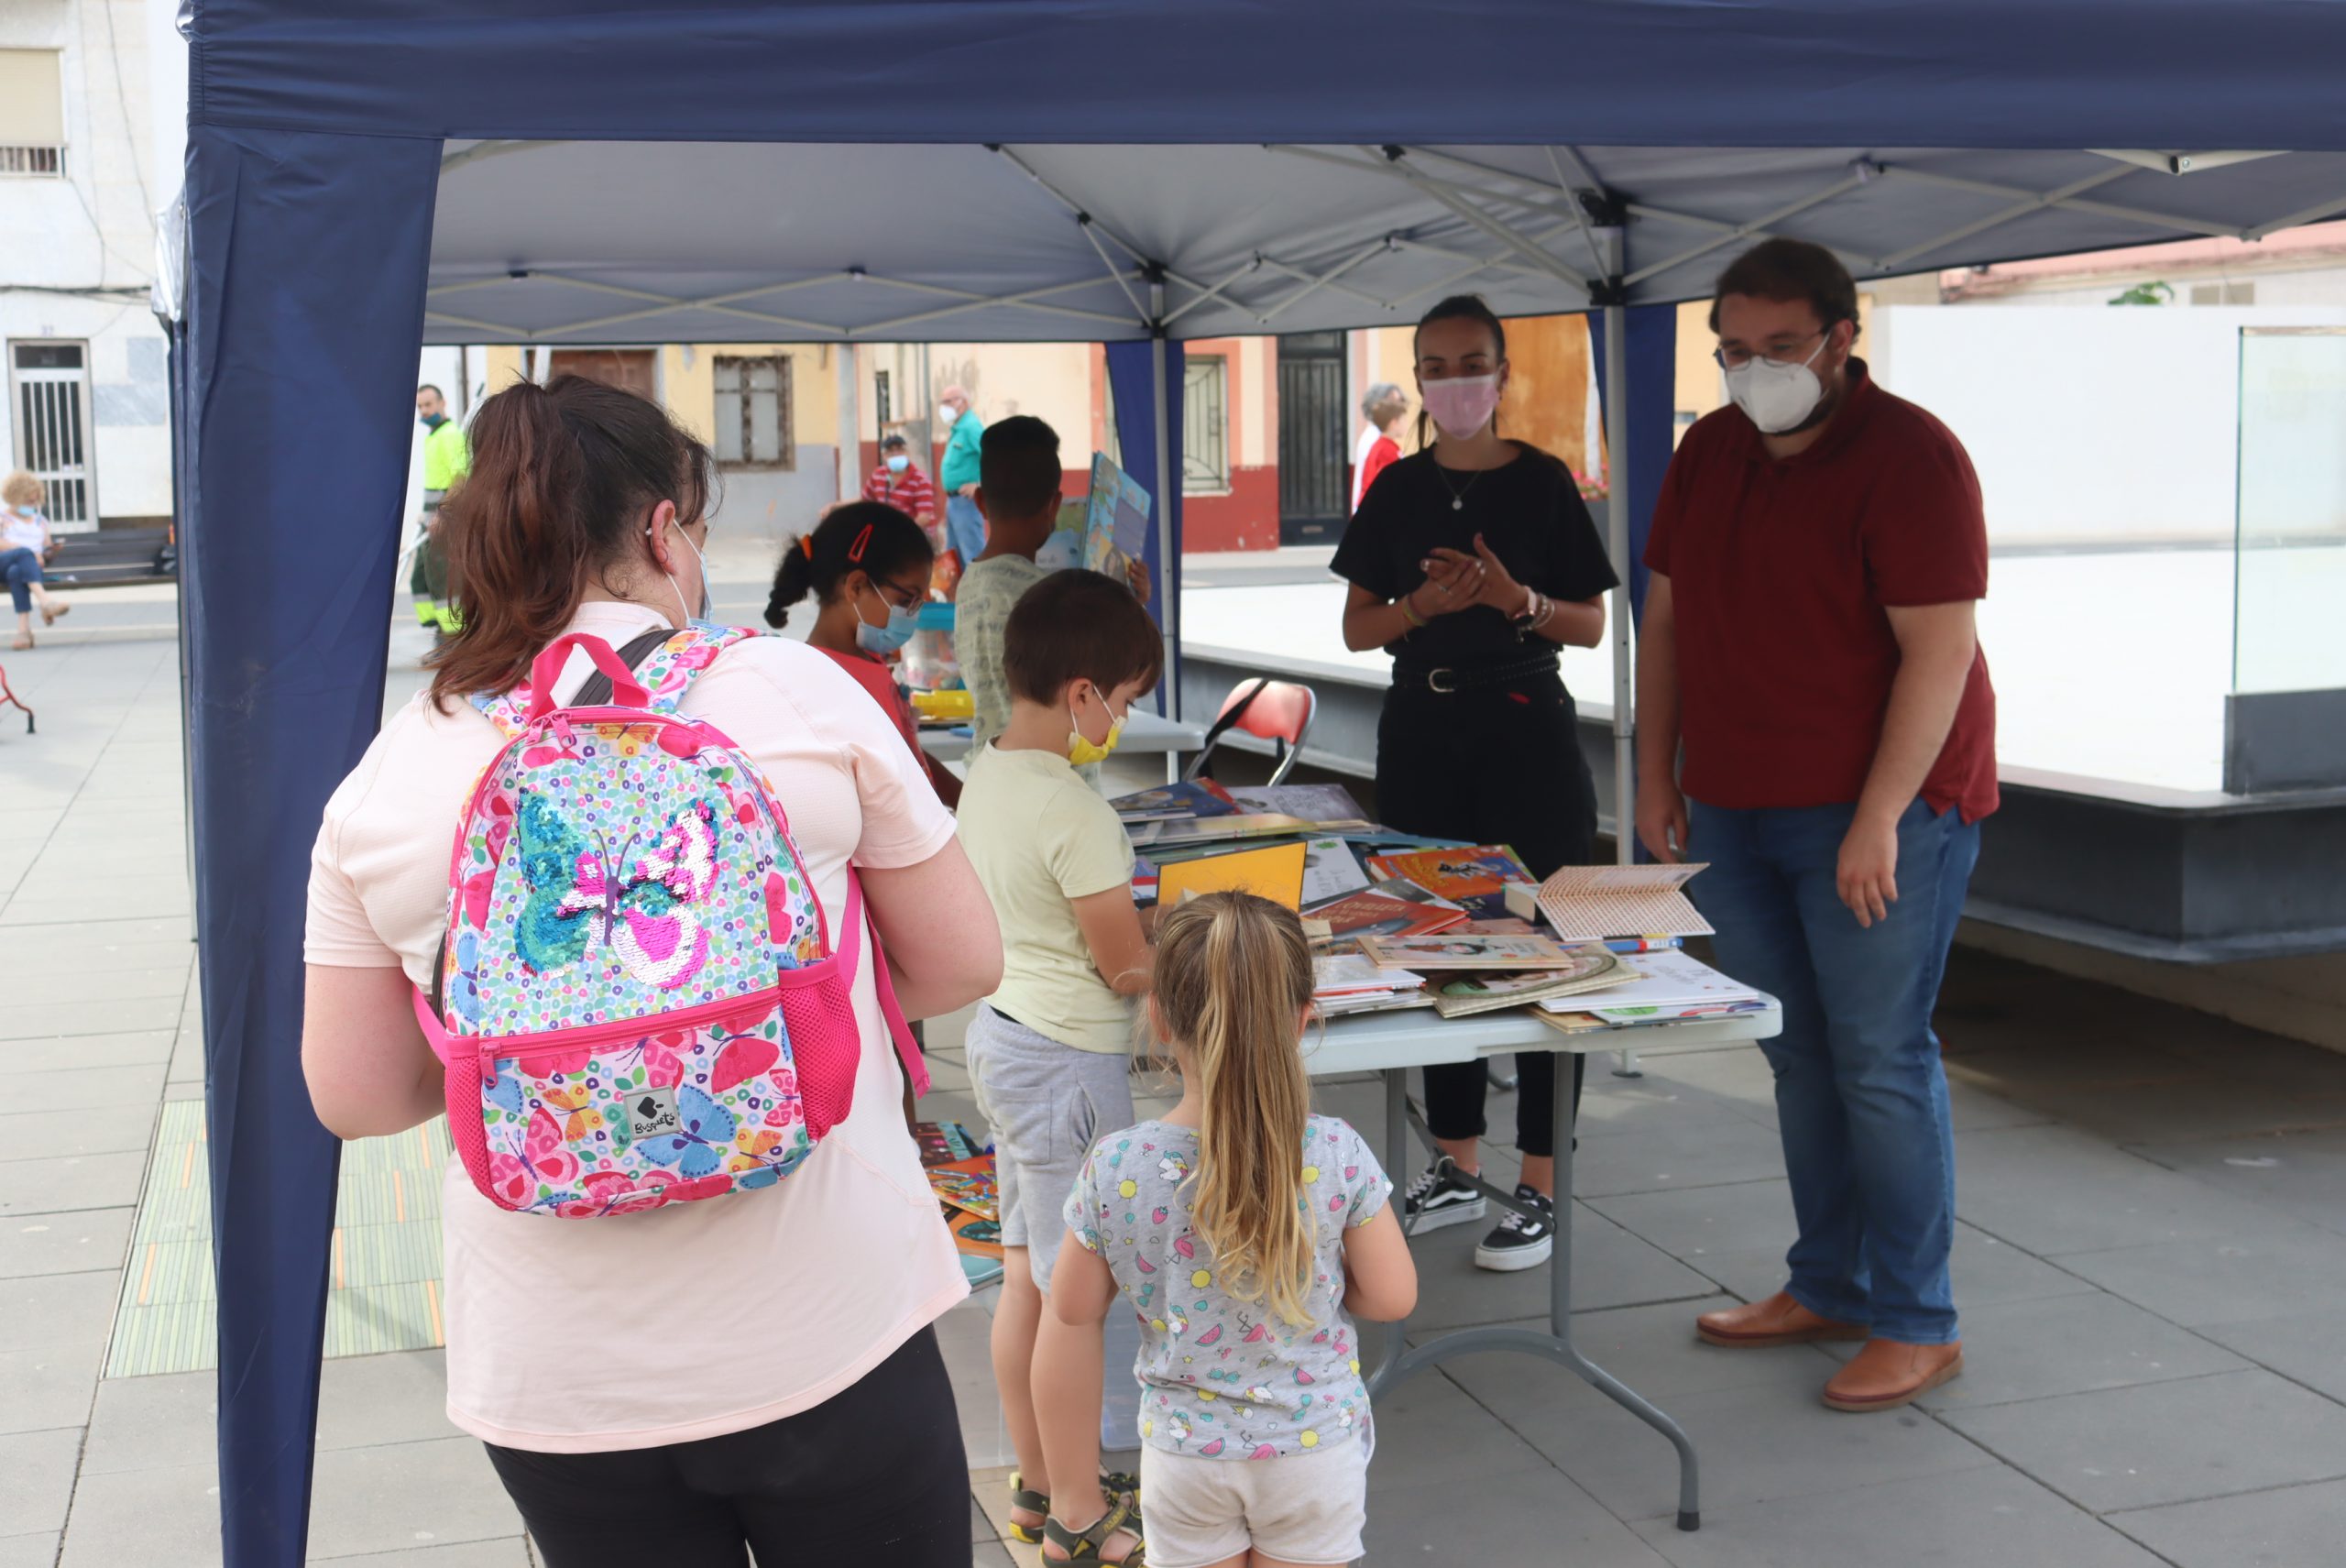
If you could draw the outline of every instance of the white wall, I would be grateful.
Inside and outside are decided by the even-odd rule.
[[[0,233],[8,236],[0,285],[37,284],[52,291],[135,291],[117,299],[0,287],[0,339],[60,338],[88,343],[93,423],[91,444],[98,511],[105,518],[164,516],[172,511],[164,340],[145,302],[154,252],[151,210],[170,194],[158,183],[150,156],[157,107],[151,100],[150,20],[145,0],[7,0],[0,5],[0,48],[59,49],[62,53],[67,178],[0,180]],[[0,455],[15,461],[14,407]],[[183,61],[178,97],[183,120]]]
[[[2239,332],[2242,326],[2346,324],[2346,307],[2113,307],[2096,305],[2028,308],[1885,306],[1873,313],[1868,352],[1882,386],[1931,410],[1963,440],[1981,477],[1993,543],[2227,542],[2233,535],[2236,470]]]

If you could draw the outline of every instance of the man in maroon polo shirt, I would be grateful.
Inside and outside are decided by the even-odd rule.
[[[1895,1409],[1960,1373],[1963,1359],[1947,1268],[1954,1224],[1953,1149],[1946,1087],[1930,1020],[1986,816],[1997,806],[1992,692],[1974,627],[1989,565],[1981,491],[1962,445],[1935,417],[1875,386],[1853,349],[1858,328],[1855,283],[1830,251],[1780,238],[1748,251],[1719,277],[1711,319],[1732,403],[1694,425],[1675,455],[1658,499],[1646,561],[1653,574],[1639,637],[1637,830],[1658,858],[1710,862],[1689,890],[1714,926],[1722,966],[1781,1001],[1783,1032],[1762,1046],[1771,1067],[1799,1238],[1789,1252],[1787,1288],[1768,1299],[1700,1317],[1700,1338],[1729,1348],[1862,1339],[1866,1345],[1825,1387],[1825,1404],[1848,1412]]]

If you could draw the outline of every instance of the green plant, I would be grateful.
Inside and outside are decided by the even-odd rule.
[[[2154,306],[2173,302],[2176,296],[2173,288],[2164,281],[2154,280],[2133,286],[2105,302],[2112,306]]]

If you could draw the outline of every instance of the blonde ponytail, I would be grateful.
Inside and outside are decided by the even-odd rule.
[[[1305,1306],[1314,1283],[1317,1215],[1303,1189],[1303,1159],[1310,1098],[1299,1049],[1299,1023],[1312,996],[1313,970],[1308,942],[1296,914],[1250,894],[1217,893],[1191,900],[1167,914],[1158,924],[1154,1002],[1166,1031],[1189,1052],[1202,1107],[1199,1164],[1189,1206],[1198,1234],[1211,1251],[1223,1291],[1299,1326],[1310,1321]]]

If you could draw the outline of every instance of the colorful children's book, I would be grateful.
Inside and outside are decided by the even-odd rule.
[[[1298,841],[1256,848],[1244,848],[1219,854],[1163,863],[1158,871],[1158,902],[1163,908],[1173,908],[1188,896],[1219,891],[1241,891],[1254,894],[1291,910],[1299,907],[1307,874],[1307,846]]]
[[[1566,970],[1577,966],[1570,952],[1545,938],[1474,936],[1447,931],[1417,937],[1363,936],[1361,941],[1363,951],[1372,961],[1386,967],[1411,970]]]
[[[948,1225],[953,1234],[957,1248],[965,1255],[999,1260],[1003,1255],[999,1220],[961,1212],[949,1217]]]
[[[1150,513],[1150,493],[1103,454],[1095,454],[1086,515],[1083,563],[1088,569],[1123,580],[1127,561],[1141,557],[1146,548]]]
[[[1351,848],[1342,839],[1325,838],[1307,841],[1302,896],[1306,907],[1321,905],[1369,888],[1369,880]]]
[[[1236,814],[1240,809],[1228,793],[1211,780],[1183,781],[1113,798],[1110,803],[1127,824],[1135,822],[1224,817]]]
[[[1453,908],[1423,905],[1375,892],[1360,892],[1311,910],[1311,918],[1325,921],[1333,938],[1417,936],[1441,931],[1465,919],[1464,913]]]
[[[999,1204],[994,1156],[983,1154],[963,1161],[930,1168],[926,1174],[933,1190],[941,1201],[949,1208],[992,1220],[999,1220]]]
[[[1508,916],[1505,890],[1510,884],[1536,884],[1536,881],[1510,849],[1502,845],[1485,845],[1459,850],[1441,850],[1376,855],[1370,858],[1369,872],[1381,876],[1404,878],[1485,918]]]
[[[1375,857],[1371,857],[1371,891],[1380,895],[1406,901],[1423,906],[1464,912],[1460,905],[1438,895],[1405,878],[1379,878],[1374,868]]]
[[[915,1134],[922,1165],[926,1168],[943,1166],[973,1158],[983,1151],[966,1127],[957,1122],[915,1124]]]

